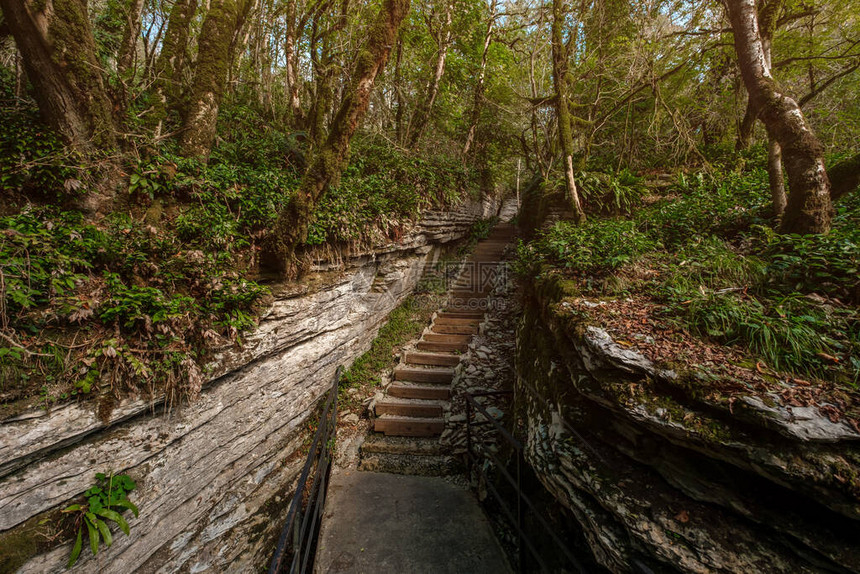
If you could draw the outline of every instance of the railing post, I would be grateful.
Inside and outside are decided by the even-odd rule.
[[[470,399],[468,396],[465,396],[466,416],[466,426],[467,434],[466,438],[467,448],[467,469],[470,483],[472,479],[472,458],[473,456],[472,447],[471,426],[472,410]]]
[[[521,453],[516,449],[516,479],[517,501],[517,537],[518,559],[518,566],[520,574],[525,572],[525,566],[523,542],[524,522],[523,518],[522,505],[521,472]]]

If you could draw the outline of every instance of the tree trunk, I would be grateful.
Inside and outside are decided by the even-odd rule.
[[[779,221],[784,214],[787,202],[782,163],[781,152],[778,142],[770,138],[769,143],[767,169],[769,177],[769,185],[771,193],[773,210],[773,214]]]
[[[563,0],[553,0],[552,41],[553,78],[555,90],[555,102],[558,121],[559,141],[562,153],[563,167],[564,176],[569,200],[574,213],[574,221],[578,224],[584,222],[586,218],[578,193],[574,175],[573,150],[573,141],[568,92],[568,62],[567,53],[563,39],[563,27],[565,16],[563,8]]]
[[[155,108],[150,119],[156,127],[156,137],[162,130],[162,124],[167,115],[168,108],[179,109],[180,95],[182,91],[182,79],[188,47],[190,25],[198,6],[197,0],[175,0],[168,19],[168,23],[161,50],[155,65],[156,77],[156,87]]]
[[[180,142],[182,154],[207,159],[216,136],[216,127],[219,105],[226,86],[234,49],[237,44],[244,21],[255,0],[213,0],[209,11],[203,23],[198,43],[198,55],[194,82],[190,90],[189,107],[185,114]]]
[[[734,33],[735,44],[742,76],[751,99],[766,127],[769,136],[780,145],[791,191],[780,231],[794,233],[820,233],[829,231],[831,220],[830,184],[824,165],[822,146],[806,121],[797,103],[789,97],[779,92],[767,64],[765,51],[759,34],[755,0],[727,0],[728,11]]]
[[[291,124],[294,129],[301,129],[304,125],[304,115],[301,107],[300,92],[300,81],[298,71],[299,63],[297,45],[297,0],[288,0],[286,7],[286,27],[284,51],[287,90]]]
[[[831,194],[832,201],[835,201],[847,194],[856,191],[860,185],[860,153],[850,158],[845,160],[831,167],[828,171],[832,183]]]
[[[144,5],[144,0],[130,0],[127,5],[126,24],[122,40],[119,49],[117,64],[117,70],[120,77],[125,83],[129,78],[129,73],[134,65],[138,42],[141,30],[141,18]]]
[[[368,34],[367,42],[357,55],[350,84],[344,93],[339,110],[333,121],[331,129],[323,145],[316,151],[296,193],[278,219],[267,243],[264,262],[283,271],[291,271],[294,252],[298,244],[306,240],[309,222],[318,199],[327,186],[337,181],[348,162],[350,140],[366,112],[377,74],[384,68],[397,37],[399,26],[408,13],[411,0],[385,0]]]
[[[496,2],[493,0],[491,2],[489,18],[484,40],[482,55],[478,77],[475,88],[469,126],[463,150],[464,161],[469,152],[474,140],[479,120],[485,85],[486,70],[487,66],[489,49],[492,42],[493,32],[496,16]]]
[[[445,5],[445,21],[436,38],[437,46],[437,57],[433,76],[428,85],[426,98],[416,112],[412,122],[411,134],[409,140],[409,149],[415,149],[420,141],[430,117],[444,72],[448,50],[450,46],[452,37],[452,5],[449,0]]]
[[[741,151],[749,149],[752,143],[755,125],[758,118],[757,113],[753,110],[752,101],[748,99],[744,115],[739,128],[738,135],[738,139],[736,143],[736,150]]]
[[[402,75],[401,68],[403,43],[402,36],[398,36],[395,66],[394,80],[395,102],[396,109],[395,114],[395,141],[402,146],[403,143],[403,120],[404,104],[402,90]]]
[[[116,144],[110,101],[102,78],[85,0],[55,0],[48,2],[33,0],[0,0],[4,16],[8,21],[17,46],[22,55],[25,70],[34,88],[34,95],[44,120],[61,134],[72,148],[85,152],[114,148]]]

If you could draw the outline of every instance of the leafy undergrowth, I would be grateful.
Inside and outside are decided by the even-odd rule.
[[[167,148],[126,165],[114,211],[102,219],[87,220],[74,206],[76,199],[91,191],[92,173],[75,162],[28,108],[1,108],[1,132],[20,134],[0,145],[0,181],[8,192],[0,202],[0,416],[15,412],[38,399],[45,405],[86,395],[100,397],[100,414],[108,417],[114,397],[133,394],[179,400],[196,395],[207,377],[203,367],[211,350],[242,342],[242,333],[253,328],[270,295],[257,274],[259,249],[277,216],[299,184],[306,150],[299,135],[260,130],[242,109],[228,109],[224,140],[207,164],[181,157]],[[413,162],[392,147],[363,142],[353,152],[353,162],[337,188],[328,193],[316,213],[308,243],[335,246],[371,245],[398,239],[404,227],[425,208],[456,205],[475,181],[459,164],[432,157]]]
[[[728,393],[756,391],[780,393],[786,403],[798,406],[815,404],[835,422],[844,416],[856,427],[860,415],[860,198],[855,194],[839,202],[832,231],[826,235],[777,235],[767,218],[768,202],[767,174],[761,169],[741,173],[683,176],[661,196],[626,218],[593,218],[580,227],[561,221],[519,248],[519,271],[530,274],[562,274],[578,295],[570,301],[578,313],[609,328],[617,340],[660,362],[698,365],[714,375],[700,382]]]

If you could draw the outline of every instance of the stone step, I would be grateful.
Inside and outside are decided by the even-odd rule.
[[[448,448],[440,443],[439,439],[435,438],[411,437],[397,437],[393,436],[389,437],[377,434],[371,434],[366,437],[360,448],[362,454],[369,453],[392,454],[433,455],[442,455],[447,453]]]
[[[388,387],[387,392],[389,396],[394,397],[408,399],[443,400],[448,400],[451,395],[451,391],[449,387],[440,385],[426,384],[416,384],[405,382],[394,382]]]
[[[456,352],[461,353],[466,351],[468,347],[468,342],[445,342],[423,341],[419,341],[416,346],[418,350],[422,351],[437,352]]]
[[[362,455],[359,469],[363,471],[408,475],[427,476],[447,476],[462,473],[461,465],[457,459],[451,456],[443,455],[414,455],[379,453],[370,453]]]
[[[405,354],[404,363],[416,365],[441,366],[447,366],[451,367],[456,366],[460,360],[460,355],[419,352],[410,352]],[[461,327],[459,326],[441,326],[444,327]]]
[[[422,341],[441,343],[445,343],[468,344],[471,338],[469,335],[456,335],[440,334],[427,332],[422,335]]]
[[[442,405],[440,401],[427,400],[387,398],[376,403],[375,412],[377,416],[388,415],[406,417],[426,418],[426,419],[442,417]]]
[[[374,431],[383,433],[387,436],[419,436],[423,437],[438,436],[443,432],[445,424],[443,418],[427,418],[405,417],[390,415],[383,415],[374,419]]]
[[[394,376],[395,380],[400,381],[436,384],[450,384],[453,379],[453,369],[449,368],[425,368],[407,367],[400,365],[394,369]]]
[[[438,315],[434,320],[434,324],[443,325],[473,325],[478,326],[482,320],[477,318],[441,316]]]
[[[459,334],[472,335],[478,333],[478,327],[474,325],[457,325],[435,324],[431,327],[431,331],[435,333],[446,334]]]

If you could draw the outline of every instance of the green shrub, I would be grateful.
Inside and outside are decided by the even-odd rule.
[[[580,275],[586,274],[599,275],[607,273],[635,260],[639,255],[658,248],[658,243],[637,228],[635,222],[623,219],[609,219],[590,222],[579,226],[566,222],[559,222],[544,232],[528,246],[520,248],[520,257],[527,259],[534,263],[547,263]]]

